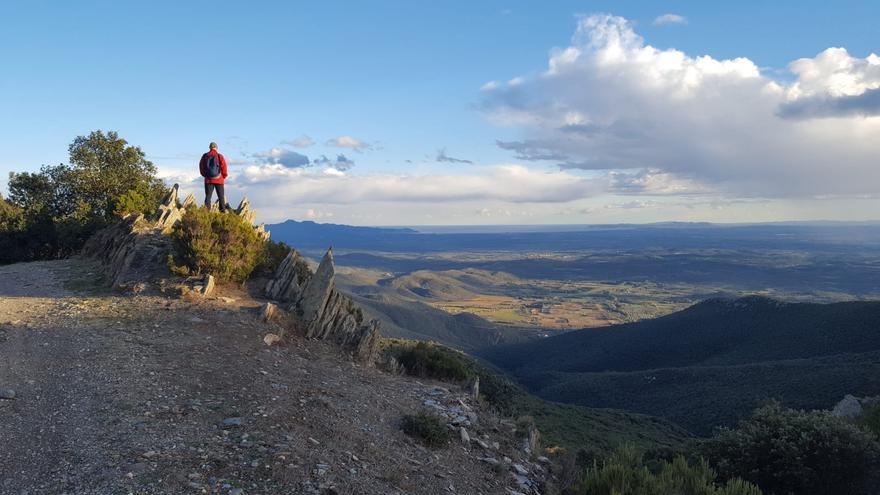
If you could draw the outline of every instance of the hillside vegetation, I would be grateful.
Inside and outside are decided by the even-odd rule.
[[[633,445],[645,450],[666,449],[676,451],[684,449],[689,440],[689,434],[667,421],[655,417],[612,410],[592,409],[546,401],[529,394],[501,375],[463,353],[438,344],[394,339],[384,341],[384,354],[394,357],[406,373],[416,376],[462,383],[469,383],[479,377],[481,396],[501,415],[513,418],[530,418],[538,428],[547,447],[560,446],[575,450],[585,446],[607,452],[623,444]]]
[[[39,172],[12,172],[8,182],[9,198],[0,198],[0,264],[39,259],[49,259],[65,257],[78,252],[91,235],[128,213],[153,213],[165,191],[164,183],[157,177],[157,170],[139,147],[130,144],[113,131],[105,133],[100,130],[75,138],[69,147],[69,164],[41,167]]]
[[[880,393],[880,302],[855,302],[830,304],[786,303],[758,296],[733,300],[709,300],[665,317],[630,324],[572,332],[525,345],[514,345],[482,350],[480,355],[507,371],[532,391],[545,398],[594,407],[613,407],[663,416],[698,433],[709,433],[714,426],[732,424],[771,397],[800,408],[829,408],[846,393],[873,395]]]

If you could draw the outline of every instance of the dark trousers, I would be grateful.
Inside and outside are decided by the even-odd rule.
[[[226,209],[226,205],[224,188],[224,184],[215,184],[205,183],[205,206],[209,208],[211,207],[211,200],[213,192],[216,188],[217,195],[219,202],[219,207],[221,212],[224,212]]]

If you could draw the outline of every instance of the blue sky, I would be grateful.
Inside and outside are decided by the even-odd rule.
[[[874,219],[876,193],[866,160],[877,149],[866,143],[878,126],[873,106],[855,115],[821,115],[816,106],[860,105],[880,83],[869,55],[877,51],[876,22],[880,9],[876,2],[510,2],[144,2],[33,2],[0,6],[0,110],[0,174],[66,161],[66,147],[74,137],[96,129],[112,129],[143,149],[167,177],[196,192],[195,162],[208,141],[215,140],[234,163],[230,197],[250,196],[266,221],[294,218],[360,224],[591,223],[672,220],[751,221],[802,219]],[[704,71],[700,56],[719,61],[746,58],[759,70],[761,84],[781,84],[778,98],[769,103],[741,84],[748,67],[736,69],[737,82],[710,86],[704,72],[698,90],[678,78],[689,70]],[[637,129],[636,141],[581,136],[573,143],[549,123],[566,121],[578,128]],[[608,67],[603,57],[617,49],[616,35],[578,44],[572,37],[579,28],[586,33],[633,33],[642,41],[622,47],[630,55]],[[831,62],[849,63],[845,71],[805,80],[830,63],[825,58],[796,74],[788,65],[801,58],[812,59],[830,47],[846,48]],[[662,91],[646,83],[673,48],[688,59],[675,72],[676,88],[664,75]],[[727,125],[728,106],[702,112],[720,91],[727,103],[741,96],[755,111]],[[584,53],[564,75],[546,75],[554,47]],[[629,101],[680,98],[685,85],[693,104],[621,109]],[[800,140],[822,133],[823,149],[796,160]],[[782,137],[774,144],[741,137],[763,124]],[[795,156],[786,167],[760,163],[763,156]],[[728,128],[702,136],[701,118]],[[740,149],[774,147],[759,157],[740,154]],[[638,82],[636,93],[613,91],[628,81]],[[645,46],[657,48],[651,63],[639,58]],[[653,131],[667,125],[683,130],[678,136]],[[312,162],[306,168],[290,166],[300,154]],[[609,110],[607,103],[618,98],[622,105]],[[822,154],[837,145],[846,152]],[[316,144],[302,148],[304,135]],[[808,163],[816,155],[825,162]]]

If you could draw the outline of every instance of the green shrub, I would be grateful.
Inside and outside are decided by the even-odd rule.
[[[877,467],[880,460],[880,447],[874,435],[825,411],[809,412],[787,409],[775,402],[756,410],[749,420],[742,422],[737,429],[724,429],[703,444],[703,452],[724,477],[740,477],[757,484],[770,493],[778,494],[805,493],[820,495],[870,493],[866,487],[877,473]]]
[[[863,414],[858,420],[858,424],[875,434],[876,436],[880,437],[880,405],[876,405],[866,409]]]
[[[426,411],[422,411],[413,415],[406,415],[403,417],[402,426],[404,433],[420,440],[427,446],[436,447],[445,445],[449,440],[451,436],[450,431],[443,420],[436,414]]]
[[[669,494],[682,495],[761,495],[761,490],[749,483],[738,479],[729,481],[725,484],[716,484],[716,474],[704,460],[692,465],[683,457],[679,456],[670,461],[662,461],[654,472],[645,465],[642,454],[631,446],[620,448],[602,462],[596,461],[582,473],[580,479],[567,488],[565,493],[572,495],[665,495]]]
[[[219,281],[244,282],[259,263],[263,252],[264,242],[249,223],[237,215],[230,213],[214,212],[206,208],[189,208],[174,229],[172,235],[175,250],[174,261],[187,267],[191,273],[200,274],[210,273]]]
[[[399,346],[391,351],[408,375],[444,380],[462,381],[475,376],[469,358],[461,353],[442,346],[426,342],[419,342],[414,345],[406,346]]]

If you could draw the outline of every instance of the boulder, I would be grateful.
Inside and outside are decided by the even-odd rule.
[[[847,394],[841,401],[836,404],[832,411],[832,415],[843,418],[852,419],[861,416],[863,410],[861,402],[855,397],[849,394]]]

